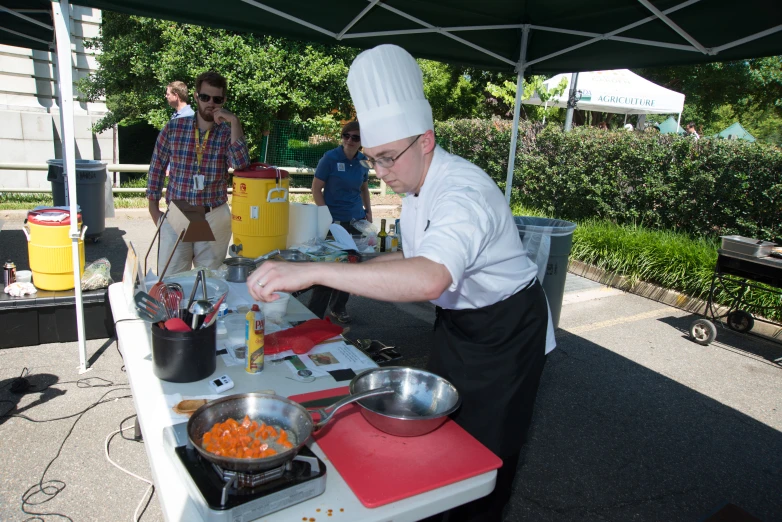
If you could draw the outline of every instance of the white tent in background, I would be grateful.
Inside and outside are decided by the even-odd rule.
[[[678,114],[680,118],[684,103],[685,95],[657,85],[626,69],[604,71],[584,72],[578,74],[576,90],[580,93],[580,98],[577,102],[577,109],[622,114]],[[557,75],[544,82],[544,86],[549,90],[557,87],[564,78],[569,85],[562,95],[556,96],[545,102],[541,100],[537,91],[528,99],[521,102],[525,104],[567,108],[568,94],[570,90],[571,73]]]

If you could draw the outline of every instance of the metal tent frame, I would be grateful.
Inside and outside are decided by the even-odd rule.
[[[506,198],[510,200],[518,137],[518,130],[524,74],[537,64],[574,51],[605,42],[615,42],[699,54],[699,59],[681,60],[681,63],[720,61],[719,54],[782,31],[782,15],[754,21],[755,26],[766,26],[742,37],[725,41],[718,46],[706,47],[672,19],[670,15],[699,3],[707,10],[712,4],[698,0],[688,0],[660,10],[649,0],[634,0],[651,14],[609,31],[597,32],[529,23],[439,26],[409,12],[416,9],[431,10],[440,7],[446,13],[451,5],[447,0],[434,0],[424,3],[370,0],[360,8],[357,2],[340,2],[340,9],[347,10],[356,4],[355,16],[338,32],[291,14],[310,5],[306,2],[286,2],[247,0],[235,0],[226,4],[226,13],[237,11],[242,3],[274,16],[273,21],[291,22],[275,32],[297,39],[339,42],[360,47],[371,47],[384,41],[415,46],[412,38],[439,35],[464,46],[465,51],[476,52],[491,58],[492,68],[513,70],[518,76],[505,192]],[[141,0],[129,3],[118,0],[75,0],[75,4],[127,13],[217,26],[238,31],[262,31],[264,24],[247,17],[228,21],[215,19],[212,5],[196,2],[174,1],[163,4]],[[75,170],[73,134],[73,93],[70,67],[58,67],[58,84],[63,134],[66,180]],[[56,51],[59,64],[70,63],[70,37],[68,27],[69,0],[51,0],[54,28],[43,23],[44,29],[52,29],[56,37]],[[458,34],[480,35],[509,30],[520,31],[519,57],[514,60]],[[574,41],[564,36],[582,37],[587,39],[529,59],[530,37],[534,34],[554,33],[563,36],[563,41]],[[382,12],[389,12],[417,28],[350,32],[358,23]],[[681,39],[682,43],[621,35],[650,23],[660,21]],[[780,39],[775,39],[768,45],[722,56],[726,60],[781,53]],[[82,370],[86,370],[83,313],[78,275],[75,273],[77,300],[77,317]],[[51,42],[37,36],[0,25],[0,35],[26,38],[32,48],[51,48]],[[67,182],[72,216],[70,236],[73,242],[75,267],[78,259],[78,239],[75,216],[76,209],[75,184]],[[33,25],[32,30],[40,34],[41,22],[23,14],[24,9],[12,9],[0,6],[0,13],[9,13]],[[438,55],[436,50],[421,53],[420,46],[411,50],[413,55],[465,64],[474,58],[457,59]],[[529,10],[544,3],[528,0],[518,2],[518,18],[524,18]],[[704,24],[724,19],[724,2],[710,13],[711,19],[698,20]],[[636,4],[628,0],[624,3],[604,2],[606,10],[619,6],[623,9]],[[782,12],[773,0],[764,1],[763,6],[773,13]],[[594,61],[584,60],[582,70],[596,69]],[[674,0],[656,0],[658,4],[670,5]],[[45,5],[45,0],[20,4]],[[291,12],[269,5],[276,2],[280,7],[286,6]],[[407,10],[394,7],[392,3],[408,6]],[[0,0],[7,4],[21,0]],[[583,5],[573,0],[573,7]],[[560,69],[577,69],[560,65]],[[327,0],[323,0],[317,5],[328,4]]]

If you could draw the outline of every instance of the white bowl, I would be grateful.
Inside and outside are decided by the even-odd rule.
[[[280,323],[286,315],[288,303],[291,296],[289,293],[281,292],[275,292],[280,298],[271,302],[265,302],[261,304],[262,309],[265,321],[275,323]]]

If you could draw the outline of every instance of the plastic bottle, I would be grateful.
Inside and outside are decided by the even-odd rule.
[[[390,252],[394,252],[398,251],[398,238],[395,231],[395,225],[389,225],[389,233],[387,239],[387,248],[386,250]]]
[[[253,303],[251,310],[246,313],[246,344],[247,348],[245,368],[247,372],[252,374],[259,373],[263,370],[264,364],[264,317],[258,305]]]

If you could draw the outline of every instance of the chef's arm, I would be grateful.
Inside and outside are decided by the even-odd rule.
[[[392,253],[389,253],[377,256],[365,262],[376,263],[381,263],[390,261],[401,260],[405,258],[403,252],[396,252]]]
[[[316,205],[321,206],[326,206],[325,200],[323,194],[323,190],[325,186],[325,182],[317,177],[313,177],[312,188],[312,194]]]
[[[295,263],[265,262],[250,277],[247,282],[248,288],[255,299],[267,302],[276,298],[273,294],[276,290],[291,292],[318,284],[353,294],[384,301],[401,302],[414,302],[437,299],[452,283],[451,275],[445,266],[423,257],[416,257],[408,259],[396,259],[381,263],[377,262],[352,264],[342,263]]]
[[[453,283],[450,273],[445,266],[423,257],[416,257],[409,259],[397,259],[380,264],[376,263],[354,264],[322,263],[320,267],[319,281],[322,285],[358,295],[384,301],[413,302],[438,299],[446,289]]]

